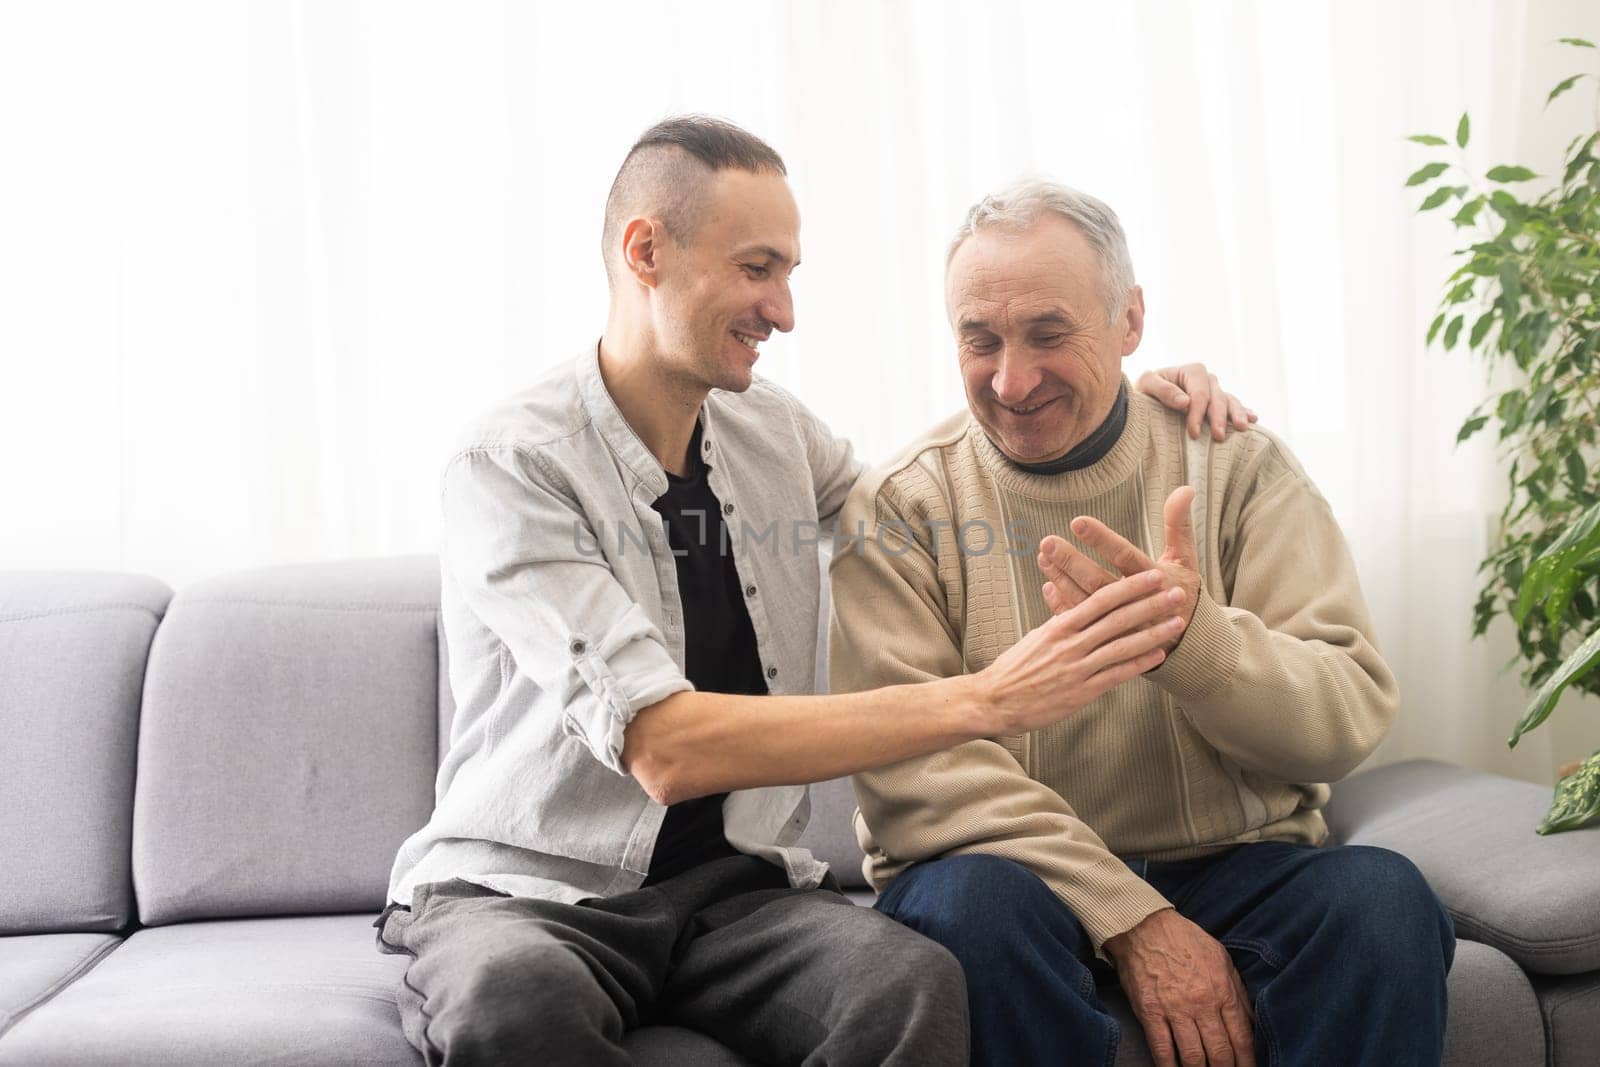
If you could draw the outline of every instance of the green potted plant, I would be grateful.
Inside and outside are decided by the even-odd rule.
[[[1471,241],[1454,254],[1462,261],[1451,275],[1426,340],[1452,350],[1460,343],[1483,359],[1490,371],[1514,368],[1514,386],[1491,394],[1460,427],[1458,444],[1493,424],[1509,465],[1509,499],[1500,517],[1499,534],[1479,569],[1483,581],[1474,611],[1474,636],[1482,636],[1497,616],[1508,616],[1514,624],[1523,679],[1534,695],[1508,741],[1512,745],[1546,720],[1568,687],[1600,696],[1600,479],[1593,468],[1600,421],[1600,128],[1575,136],[1565,149],[1562,173],[1539,195],[1518,194],[1544,177],[1520,166],[1494,166],[1478,177],[1464,164],[1471,123],[1463,113],[1452,145],[1442,137],[1420,133],[1409,140],[1445,150],[1449,157],[1428,163],[1407,178],[1407,187],[1429,186],[1419,210],[1453,209],[1451,224]],[[1600,755],[1600,750],[1562,772],[1551,809],[1537,829],[1541,834],[1574,829],[1600,815]],[[1580,86],[1597,91],[1594,125],[1600,127],[1600,70],[1566,77],[1551,90],[1545,104]],[[1563,37],[1562,43],[1600,58],[1592,42]]]

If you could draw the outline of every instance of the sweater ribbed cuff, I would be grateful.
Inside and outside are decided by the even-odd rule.
[[[1224,610],[1202,589],[1190,622],[1178,644],[1160,665],[1145,676],[1171,694],[1180,703],[1205,701],[1229,681],[1237,670],[1243,642]]]
[[[1098,956],[1107,959],[1102,950],[1105,941],[1131,929],[1152,913],[1174,906],[1119,859],[1109,856],[1072,873],[1071,884],[1052,886],[1058,896],[1066,903],[1091,939]]]

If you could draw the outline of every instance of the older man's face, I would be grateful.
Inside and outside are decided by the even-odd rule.
[[[1109,324],[1100,264],[1095,252],[1076,225],[1048,214],[1023,232],[981,231],[968,238],[957,251],[947,271],[947,308],[957,341],[960,366],[971,411],[991,439],[1011,459],[1026,463],[1048,462],[1065,454],[1106,420],[1121,381],[1120,361],[1137,347],[1143,320],[1142,297],[1135,286],[1118,321]]]

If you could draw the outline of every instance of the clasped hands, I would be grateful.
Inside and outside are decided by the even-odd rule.
[[[1117,965],[1122,986],[1143,1029],[1155,1062],[1165,1067],[1211,1064],[1253,1067],[1253,1016],[1249,996],[1225,948],[1196,924],[1167,908],[1152,914],[1130,930],[1106,941],[1104,949]],[[1181,591],[1183,600],[1171,609],[1185,625],[1158,647],[1169,653],[1181,640],[1197,603],[1201,582],[1190,511],[1195,490],[1186,486],[1174,491],[1164,504],[1165,547],[1159,559],[1153,559],[1097,519],[1080,515],[1071,522],[1072,532],[1120,573],[1112,574],[1062,537],[1052,535],[1042,540],[1037,563],[1047,579],[1042,594],[1055,616],[1070,611],[1106,587],[1154,571],[1160,574],[1159,592]]]
[[[1049,535],[1041,541],[1037,562],[1047,580],[1041,590],[1053,614],[1059,615],[1086,601],[1097,592],[1124,578],[1131,578],[1152,570],[1160,573],[1159,593],[1178,588],[1184,597],[1172,612],[1183,620],[1184,628],[1160,646],[1167,653],[1177,646],[1193,615],[1201,584],[1190,510],[1195,490],[1185,485],[1169,495],[1164,507],[1165,545],[1161,558],[1154,560],[1099,520],[1083,515],[1071,520],[1071,531],[1119,572],[1113,575],[1061,536]]]

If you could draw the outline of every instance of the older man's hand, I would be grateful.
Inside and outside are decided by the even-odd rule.
[[[1187,412],[1187,431],[1191,438],[1198,439],[1203,426],[1208,423],[1215,441],[1224,441],[1228,425],[1238,430],[1244,430],[1259,417],[1235,396],[1222,390],[1217,376],[1208,372],[1202,362],[1145,372],[1139,379],[1136,388],[1158,400],[1169,409]]]
[[[1183,601],[1173,612],[1184,620],[1184,628],[1161,647],[1168,652],[1178,644],[1194,611],[1201,584],[1190,509],[1194,494],[1193,487],[1183,486],[1171,493],[1164,506],[1165,548],[1159,560],[1152,560],[1145,553],[1095,518],[1080,515],[1071,522],[1072,532],[1126,577],[1153,569],[1162,573],[1162,588],[1183,590]],[[1051,535],[1042,540],[1037,563],[1048,580],[1043,586],[1043,596],[1054,614],[1069,610],[1102,588],[1118,580],[1119,575],[1110,573],[1062,537]]]
[[[1120,983],[1143,1028],[1155,1063],[1163,1067],[1200,1067],[1254,1067],[1253,1018],[1249,996],[1225,948],[1201,928],[1172,909],[1152,913],[1131,930],[1105,941],[1103,948],[1117,966]]]

